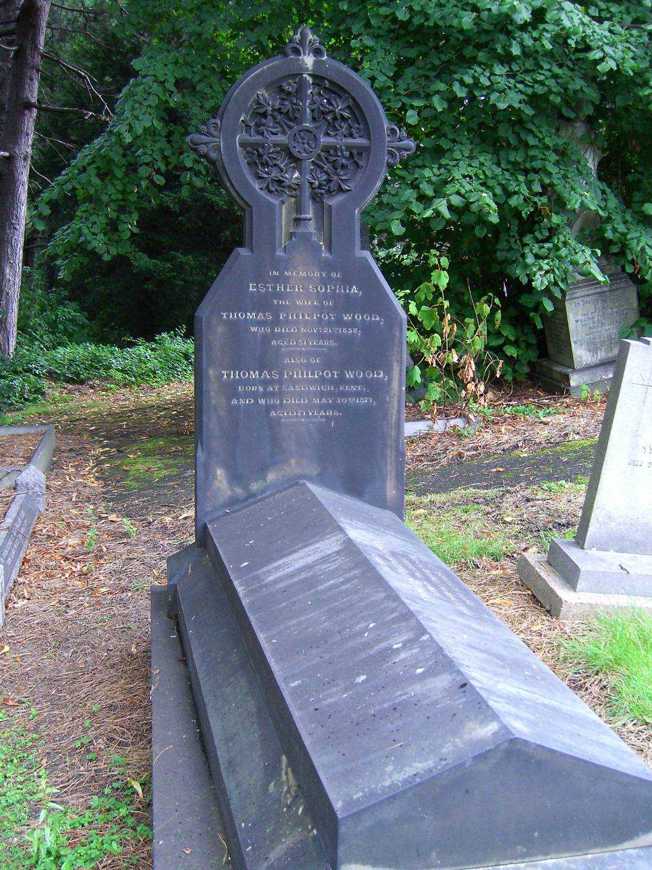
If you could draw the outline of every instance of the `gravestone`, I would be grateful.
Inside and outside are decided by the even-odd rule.
[[[189,140],[191,147],[216,166],[224,184],[246,209],[245,246],[233,253],[197,312],[197,419],[196,503],[198,535],[209,517],[261,493],[299,479],[311,480],[402,515],[404,462],[403,429],[405,361],[404,314],[370,254],[360,243],[360,212],[378,189],[387,167],[415,149],[402,130],[388,124],[375,94],[346,68],[328,58],[319,42],[304,29],[286,48],[286,56],[252,69],[228,94],[217,116]]]
[[[544,319],[544,326],[548,358],[537,362],[535,370],[537,379],[544,385],[554,390],[580,395],[583,388],[605,391],[611,386],[620,335],[639,318],[637,289],[628,276],[605,261],[601,261],[601,269],[610,281],[606,286],[594,278],[579,278],[571,284],[563,299],[558,301],[553,312]]]
[[[197,314],[197,542],[174,555],[168,562],[168,588],[153,590],[153,793],[155,870],[219,867],[225,842],[233,867],[305,870],[336,868],[473,868],[528,861],[531,870],[570,855],[643,862],[652,856],[652,772],[477,599],[402,523],[405,321],[368,251],[360,246],[360,212],[398,157],[413,152],[414,144],[387,120],[374,94],[356,74],[331,58],[308,28],[302,28],[280,55],[253,68],[230,90],[217,117],[190,140],[192,147],[217,166],[223,183],[245,209],[245,244],[229,260]],[[195,706],[178,670],[183,654]]]
[[[547,559],[530,554],[523,556],[519,566],[520,576],[555,616],[570,617],[593,611],[635,606],[652,610],[652,384],[652,338],[639,341],[621,341],[613,385],[610,393],[582,514],[575,540],[556,539],[551,544]]]

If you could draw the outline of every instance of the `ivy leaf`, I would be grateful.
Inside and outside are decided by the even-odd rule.
[[[555,307],[553,302],[547,296],[541,296],[541,302],[542,306],[546,309],[547,312],[553,312]]]

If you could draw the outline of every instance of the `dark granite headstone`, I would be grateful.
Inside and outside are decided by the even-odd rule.
[[[201,537],[205,521],[227,508],[298,479],[312,480],[403,515],[403,422],[405,362],[404,314],[369,252],[360,245],[360,212],[378,189],[387,169],[415,147],[398,128],[388,125],[381,106],[369,87],[349,69],[328,57],[317,39],[304,27],[286,47],[286,54],[252,68],[228,93],[218,115],[188,141],[197,152],[217,166],[223,183],[245,209],[245,245],[233,253],[196,314],[197,363],[196,484],[197,533]]]
[[[190,144],[218,166],[224,183],[246,210],[245,246],[232,255],[197,315],[197,542],[168,560],[168,588],[219,808],[219,821],[205,777],[198,778],[204,816],[224,831],[232,866],[249,870],[415,870],[490,867],[529,860],[532,870],[562,856],[604,856],[618,862],[649,857],[652,840],[652,773],[402,524],[405,319],[367,250],[361,248],[359,216],[390,164],[415,148],[397,128],[388,126],[376,96],[353,72],[330,59],[311,32],[303,27],[281,56],[256,66],[230,91],[218,115]],[[196,764],[195,730],[183,682],[153,679],[155,745],[167,754],[154,757],[154,870],[211,865],[216,856],[209,839],[196,831],[191,767]],[[157,626],[155,656],[170,669],[176,640]],[[198,858],[180,861],[180,843]],[[174,780],[174,761],[190,769]]]

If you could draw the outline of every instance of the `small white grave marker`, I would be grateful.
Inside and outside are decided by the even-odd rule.
[[[625,607],[652,609],[652,339],[646,338],[639,341],[621,341],[614,379],[596,451],[596,455],[576,540],[554,539],[546,558],[527,553],[519,562],[519,575],[554,615],[569,618],[597,610],[609,610]]]

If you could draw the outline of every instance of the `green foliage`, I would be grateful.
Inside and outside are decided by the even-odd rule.
[[[347,3],[354,50],[391,116],[419,118],[409,131],[421,144],[415,157],[394,172],[399,184],[386,186],[373,210],[375,228],[389,239],[400,219],[405,250],[422,255],[433,244],[451,260],[448,296],[456,309],[468,285],[501,296],[502,320],[489,334],[489,348],[504,357],[507,377],[522,375],[536,352],[536,331],[568,284],[571,270],[600,276],[596,251],[609,254],[644,281],[652,275],[652,239],[649,217],[640,203],[652,199],[649,169],[652,142],[650,22],[650,3],[594,2],[588,6],[554,0],[475,0],[462,4],[448,0],[407,0],[366,5]],[[578,146],[569,138],[563,122],[588,121],[605,156],[596,182]],[[570,231],[571,218],[580,208],[594,209],[603,221],[592,237],[575,238]],[[393,285],[411,292],[418,280],[407,262],[396,256]],[[416,256],[416,268],[423,268],[425,258]]]
[[[51,792],[47,785],[47,778],[40,766],[36,751],[37,741],[34,736],[26,732],[13,729],[5,729],[0,732],[0,866],[9,868],[27,866],[20,863],[22,853],[20,832],[29,822],[32,804],[48,801]]]
[[[90,323],[78,304],[67,299],[61,291],[54,290],[46,291],[39,280],[42,276],[40,270],[24,269],[25,284],[22,289],[18,323],[19,341],[23,344],[48,350],[62,345],[82,342],[89,339],[91,332]]]
[[[99,796],[91,798],[88,809],[80,813],[53,803],[41,812],[37,826],[26,836],[31,848],[31,861],[38,870],[76,870],[80,868],[92,868],[111,856],[121,856],[128,842],[148,839],[151,835],[148,826],[139,821],[134,811],[134,799],[143,788],[138,784],[138,791],[132,784],[116,781]],[[123,858],[124,867],[132,863]]]
[[[408,315],[408,345],[414,365],[408,370],[407,381],[409,387],[417,387],[425,381],[427,385],[424,400],[426,406],[447,401],[470,400],[483,403],[486,381],[500,374],[503,363],[487,349],[488,333],[487,325],[492,308],[496,308],[493,319],[495,325],[500,323],[500,312],[496,298],[490,294],[475,302],[470,294],[467,308],[457,321],[451,314],[451,304],[446,294],[449,278],[448,272],[449,262],[447,257],[430,254],[429,259],[432,269],[428,280],[419,285],[414,292],[399,291],[398,296],[406,307]]]
[[[12,870],[31,867],[40,870],[76,870],[100,866],[108,857],[123,855],[121,866],[130,866],[130,860],[122,854],[128,843],[146,841],[150,836],[150,829],[142,820],[144,814],[139,806],[144,802],[143,787],[134,780],[116,780],[99,795],[91,798],[85,810],[71,809],[53,801],[54,791],[48,784],[46,771],[39,757],[39,737],[14,726],[0,732],[0,866]]]
[[[577,527],[573,527],[566,530],[562,533],[560,533],[559,529],[551,529],[543,530],[539,535],[539,544],[542,549],[547,552],[553,540],[557,538],[562,538],[568,540],[574,539],[577,533]]]
[[[428,281],[444,294],[453,321],[476,320],[468,294],[490,306],[484,350],[502,358],[505,378],[523,377],[536,354],[543,318],[567,287],[572,271],[601,276],[597,254],[608,254],[640,282],[645,318],[650,316],[652,281],[652,88],[651,3],[647,0],[497,0],[375,0],[369,3],[340,0],[318,4],[311,1],[303,6],[304,18],[316,29],[331,54],[357,67],[377,92],[391,121],[405,124],[419,145],[416,155],[395,169],[365,216],[387,277],[406,305],[417,304],[413,326],[426,346],[438,331],[422,308],[438,307],[423,297]],[[110,33],[123,70],[128,57],[134,74],[115,103],[115,117],[105,130],[80,150],[39,201],[33,225],[53,235],[48,254],[63,287],[108,329],[146,335],[185,321],[239,235],[234,205],[217,187],[206,165],[189,153],[183,138],[220,105],[226,90],[248,66],[277,51],[297,23],[295,8],[280,0],[258,4],[204,0],[129,2],[127,15],[113,13]],[[603,155],[596,181],[568,127],[585,121]],[[600,217],[599,227],[576,238],[569,228],[580,209],[590,209]],[[444,389],[425,353],[418,363],[421,377]],[[433,281],[432,252],[449,263]],[[82,56],[97,56],[90,42],[79,42],[75,48]],[[111,77],[109,55],[98,66]]]
[[[548,406],[540,407],[530,403],[505,406],[500,411],[507,415],[521,416],[541,420],[563,413],[563,409],[553,406]]]
[[[153,341],[137,340],[132,346],[124,348],[87,343],[63,345],[47,351],[36,345],[20,345],[12,361],[0,361],[0,408],[16,408],[44,396],[47,382],[80,384],[94,382],[123,386],[146,384],[158,385],[175,381],[191,380],[193,375],[194,343],[177,332],[160,334]]]
[[[46,387],[44,379],[37,375],[19,369],[13,362],[9,363],[0,360],[0,409],[19,408],[36,401],[44,396]]]
[[[41,362],[31,364],[36,367],[42,366],[42,373],[56,382],[81,383],[96,381],[117,385],[160,384],[191,379],[192,375],[194,348],[193,342],[177,333],[167,333],[156,337],[152,342],[138,340],[133,346],[125,348],[104,345],[86,344],[62,346],[46,353]]]
[[[599,617],[580,637],[564,642],[564,652],[568,659],[585,672],[604,675],[611,684],[611,703],[613,715],[622,721],[631,720],[652,724],[652,616],[644,612],[633,611],[627,614]]]

